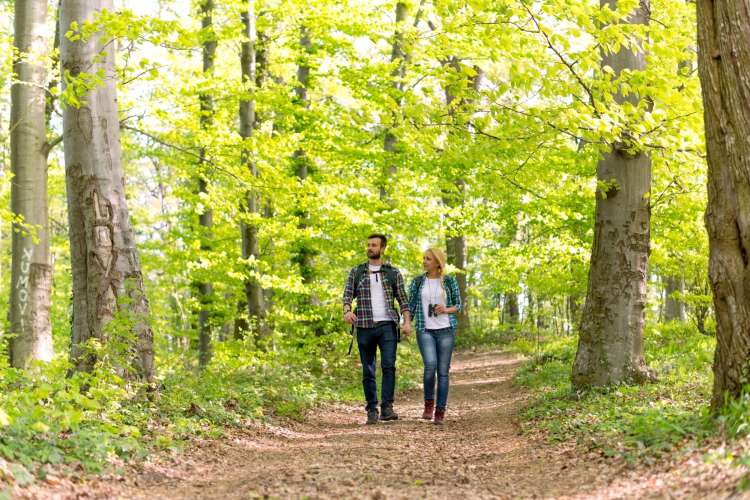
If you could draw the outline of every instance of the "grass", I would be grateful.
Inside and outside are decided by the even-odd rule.
[[[575,441],[608,456],[620,456],[630,461],[641,460],[649,461],[661,455],[691,448],[717,432],[716,422],[707,412],[711,388],[711,365],[715,340],[700,334],[690,325],[674,323],[648,326],[644,336],[647,364],[658,374],[658,382],[639,386],[621,385],[579,393],[574,391],[569,380],[577,342],[576,337],[565,337],[545,342],[536,355],[533,343],[523,339],[512,342],[511,349],[531,356],[516,376],[515,382],[532,390],[536,401],[526,409],[523,416],[526,430],[541,430],[550,441]]]

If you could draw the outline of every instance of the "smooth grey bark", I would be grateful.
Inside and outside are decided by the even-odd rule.
[[[716,412],[725,404],[725,398],[733,399],[741,396],[750,380],[750,218],[750,91],[750,13],[745,0],[697,0],[698,52],[698,68],[702,87],[706,141],[708,157],[708,200],[705,219],[709,240],[709,273],[716,319],[716,331],[717,343],[713,365],[714,381],[711,405]]]
[[[588,284],[572,377],[573,385],[578,388],[606,385],[621,382],[642,382],[653,378],[653,373],[646,366],[643,356],[643,328],[645,323],[647,274],[650,237],[650,211],[648,195],[651,187],[651,160],[644,151],[628,149],[628,144],[617,143],[597,164],[597,179],[602,187],[597,190],[595,225]],[[646,55],[642,49],[630,50],[623,47],[618,53],[603,53],[602,66],[610,66],[618,77],[625,71],[638,71],[646,68]],[[649,0],[641,0],[640,4],[627,21],[632,24],[649,24]],[[636,105],[640,97],[633,94],[627,96],[617,93],[614,100],[621,103],[627,101]],[[600,5],[616,9],[616,0],[605,0]]]
[[[684,292],[684,280],[680,277],[665,277],[664,280],[665,293],[664,308],[664,321],[679,321],[681,322],[685,321],[685,307],[684,303],[673,296],[674,293],[680,293]]]
[[[257,40],[256,31],[255,0],[248,0],[245,9],[241,14],[243,29],[243,40],[241,44],[241,72],[244,92],[239,105],[240,135],[244,141],[250,138],[256,125],[254,90],[258,77],[256,69],[256,46]],[[246,331],[254,331],[258,337],[262,330],[262,319],[264,315],[264,292],[257,279],[247,276],[244,285],[244,299],[241,304],[241,320],[236,323],[235,336],[242,337]],[[258,233],[258,224],[254,221],[260,214],[260,199],[256,190],[252,188],[246,191],[241,208],[244,217],[252,221],[242,220],[241,225],[242,246],[241,255],[244,260],[253,259],[256,263],[260,256]],[[253,178],[259,177],[256,163],[252,160],[250,151],[243,144],[240,161],[243,167],[247,168]]]
[[[572,382],[576,388],[606,385],[621,382],[642,382],[653,378],[653,374],[646,366],[643,356],[643,331],[645,320],[647,270],[650,240],[650,211],[648,195],[651,182],[651,160],[644,151],[629,149],[629,145],[617,143],[597,164],[597,178],[602,188],[597,190],[596,201],[595,227],[586,299],[582,316],[578,347],[572,373]],[[625,71],[643,71],[647,65],[643,49],[630,50],[623,47],[618,53],[603,53],[602,66],[610,66],[618,77]],[[640,4],[627,21],[632,24],[649,24],[649,0],[641,0]],[[619,93],[614,98],[621,103],[628,101],[636,105],[640,97],[632,94],[625,96]],[[616,9],[616,0],[604,0],[600,5]]]
[[[14,48],[18,51],[13,66],[18,81],[11,86],[11,109],[10,132],[11,166],[13,176],[11,188],[11,212],[21,220],[13,224],[10,299],[10,339],[9,352],[11,366],[24,369],[31,360],[50,361],[53,355],[53,347],[50,314],[52,267],[50,263],[49,246],[47,187],[47,156],[49,148],[46,137],[46,58],[48,54],[49,33],[46,25],[48,4],[46,0],[16,0],[14,12]]]
[[[212,356],[212,329],[211,318],[213,295],[213,287],[210,282],[198,281],[195,285],[197,292],[199,305],[198,316],[199,365],[203,367],[207,366]],[[202,31],[205,38],[202,44],[203,72],[205,77],[211,77],[213,73],[217,43],[213,29],[213,22],[214,4],[213,0],[202,0],[200,4],[200,12]],[[211,233],[213,225],[213,210],[208,206],[204,205],[199,217],[200,245],[202,253],[210,252],[211,248]],[[213,123],[214,115],[214,103],[213,96],[210,91],[203,91],[199,93],[200,114],[199,121],[201,130],[208,130]],[[205,196],[208,192],[208,180],[205,167],[207,163],[207,152],[205,147],[201,147],[199,154],[199,166],[198,193]]]
[[[154,373],[153,334],[149,324],[149,306],[144,290],[142,273],[127,209],[121,160],[120,129],[116,97],[115,44],[100,31],[85,40],[70,41],[66,36],[61,39],[61,65],[64,76],[67,71],[74,78],[81,72],[95,73],[101,69],[105,76],[103,83],[79,97],[81,107],[65,106],[63,113],[63,128],[73,287],[73,315],[71,356],[76,370],[91,371],[97,358],[86,344],[92,338],[106,344],[115,332],[108,331],[107,326],[116,316],[124,316],[128,321],[128,332],[118,329],[116,342],[128,346],[124,354],[126,365],[118,367],[126,378],[151,379]],[[102,9],[113,10],[112,0],[62,0],[60,14],[61,33],[69,32],[73,21],[79,26],[93,19]],[[63,77],[63,87],[69,85]]]

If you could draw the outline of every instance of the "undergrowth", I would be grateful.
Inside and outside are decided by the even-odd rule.
[[[263,350],[236,340],[217,343],[212,361],[205,370],[198,370],[192,365],[185,366],[185,352],[162,353],[158,361],[159,373],[151,389],[119,379],[110,366],[100,365],[93,373],[68,376],[71,366],[62,356],[48,364],[38,364],[25,371],[0,366],[0,497],[3,484],[24,486],[52,474],[95,474],[144,457],[156,450],[178,450],[193,437],[219,437],[226,428],[246,425],[249,420],[276,418],[301,419],[312,406],[327,401],[361,401],[361,378],[356,345],[351,356],[346,355],[349,337],[339,331],[328,335],[290,340],[277,334]],[[399,346],[397,389],[414,388],[421,365],[414,341]]]
[[[580,392],[572,390],[570,377],[577,341],[575,337],[565,337],[545,342],[539,352],[534,344],[524,339],[515,340],[511,345],[514,350],[531,356],[517,374],[515,382],[531,389],[536,395],[535,402],[526,409],[523,416],[526,429],[540,429],[550,441],[574,440],[608,456],[620,456],[630,461],[641,460],[648,462],[665,453],[689,450],[717,432],[716,420],[708,413],[712,376],[711,368],[715,339],[702,335],[691,325],[672,323],[650,325],[644,334],[646,363],[657,373],[658,382],[641,385],[623,385]]]

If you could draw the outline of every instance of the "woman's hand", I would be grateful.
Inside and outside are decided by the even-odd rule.
[[[457,312],[457,308],[453,307],[448,308],[441,304],[437,304],[435,307],[435,312],[438,314],[453,314]]]

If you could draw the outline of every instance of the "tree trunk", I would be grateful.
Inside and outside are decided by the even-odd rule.
[[[602,187],[597,190],[594,239],[591,258],[587,294],[583,312],[578,348],[572,374],[572,383],[577,387],[601,386],[621,382],[641,382],[654,377],[644,364],[642,339],[645,320],[647,269],[650,239],[650,211],[648,195],[651,181],[651,159],[642,151],[627,151],[628,145],[614,144],[611,151],[600,160],[597,167],[597,179]],[[618,53],[604,53],[601,66],[610,66],[618,77],[623,71],[644,70],[646,65],[645,54],[642,50],[631,51],[623,47]],[[630,24],[647,24],[649,17],[648,0],[641,0],[640,6],[630,15]],[[637,106],[638,96],[617,94],[614,99],[620,103],[628,101]],[[616,8],[616,0],[606,1],[601,5]]]
[[[116,96],[116,76],[114,60],[115,44],[101,32],[85,40],[70,41],[66,36],[61,39],[61,60],[64,77],[68,72],[73,79],[82,72],[93,74],[102,69],[105,76],[103,83],[80,97],[81,107],[66,106],[63,113],[64,144],[73,284],[73,319],[71,356],[77,370],[91,370],[96,359],[86,343],[93,338],[106,345],[111,335],[117,335],[116,344],[126,344],[125,365],[118,367],[126,378],[152,378],[154,370],[153,336],[149,323],[149,307],[144,290],[142,273],[127,209],[121,160],[120,130]],[[81,26],[103,9],[113,10],[112,0],[63,0],[60,13],[61,33],[71,31],[71,22]],[[120,329],[108,332],[107,325],[116,317],[128,320],[127,333]]]
[[[527,303],[525,309],[525,316],[523,322],[529,325],[529,327],[533,327],[536,323],[535,308],[535,299],[533,294],[530,289],[528,289],[526,294],[527,298]]]
[[[24,369],[31,360],[51,360],[53,352],[50,312],[52,269],[49,256],[47,181],[46,99],[45,95],[47,46],[49,42],[46,24],[48,7],[46,0],[15,0],[15,24],[14,47],[18,52],[13,66],[19,82],[13,85],[11,91],[11,116],[10,125],[12,182],[11,193],[11,210],[20,220],[13,224],[10,300],[10,364],[15,367]]]
[[[518,300],[518,295],[514,293],[506,293],[504,303],[504,321],[509,324],[518,324],[520,315]]]
[[[468,286],[467,269],[467,248],[465,236],[462,231],[449,231],[450,235],[446,238],[447,262],[461,271],[457,275],[457,279],[463,307],[457,316],[458,320],[458,335],[464,334],[470,327],[469,305],[467,293]],[[456,115],[457,107],[465,108],[474,99],[465,97],[462,92],[458,104],[454,103],[457,96],[449,84],[445,88],[446,103],[450,117],[458,129],[462,124],[456,122],[461,119]],[[466,183],[464,179],[460,178],[455,181],[457,196],[444,196],[443,201],[449,208],[463,207],[465,199]],[[475,95],[478,91],[483,73],[475,66],[476,75],[468,81],[468,87]],[[457,71],[461,71],[460,60],[451,57],[449,65]],[[471,125],[468,121],[465,125],[468,131]],[[461,137],[450,134],[455,140]],[[449,215],[449,226],[451,219]]]
[[[243,87],[243,95],[240,100],[239,110],[240,134],[244,142],[251,137],[255,126],[255,113],[254,86],[257,80],[256,69],[256,29],[254,0],[249,0],[246,5],[246,9],[241,15],[244,36],[241,46],[241,67]],[[242,258],[247,261],[251,259],[256,269],[259,256],[258,225],[256,221],[260,213],[260,202],[257,190],[251,189],[246,192],[241,208],[244,218],[241,223],[242,247]],[[247,318],[237,323],[235,335],[242,337],[245,331],[252,330],[259,336],[261,329],[261,322],[264,314],[263,291],[257,279],[252,277],[246,277],[244,285],[244,304],[247,311],[242,311],[242,315],[247,314]],[[250,157],[250,152],[243,143],[240,162],[249,172],[254,179],[258,177],[257,165]]]
[[[297,74],[298,83],[295,89],[296,100],[298,105],[306,109],[309,105],[308,94],[310,67],[306,58],[311,54],[312,46],[308,31],[303,25],[301,29],[300,44],[305,54],[298,67]],[[298,243],[297,253],[294,257],[295,262],[299,265],[302,283],[307,287],[314,282],[314,272],[312,260],[314,252],[310,238],[303,235]],[[294,152],[293,161],[296,175],[302,187],[308,182],[309,170],[309,161],[303,148],[301,147]],[[303,234],[309,225],[308,220],[309,216],[306,207],[302,206],[296,211],[299,220],[298,228]],[[302,118],[301,123],[296,126],[301,130],[305,127],[306,118]],[[316,301],[314,296],[310,296],[310,306]]]
[[[198,319],[199,337],[199,365],[203,367],[207,366],[212,356],[212,326],[211,321],[213,294],[213,287],[210,282],[198,281],[196,285],[199,303]],[[200,7],[201,24],[205,39],[202,48],[204,77],[212,78],[217,44],[214,34],[212,17],[214,10],[214,0],[201,0]],[[201,245],[201,251],[205,254],[211,250],[211,233],[213,225],[213,210],[204,203],[199,218]],[[200,110],[200,128],[204,131],[208,130],[213,123],[214,113],[214,104],[213,97],[210,91],[204,91],[199,94]],[[207,153],[205,146],[200,148],[198,193],[204,196],[208,194],[208,179],[206,171]]]
[[[716,318],[717,342],[713,366],[714,378],[712,409],[717,412],[724,404],[725,397],[734,398],[740,396],[748,382],[748,366],[750,362],[750,270],[748,264],[750,245],[750,180],[746,174],[750,169],[750,88],[747,77],[750,72],[750,13],[744,0],[697,0],[699,71],[702,87],[708,161],[708,201],[705,218],[709,239],[709,274]]]
[[[569,295],[566,298],[567,309],[568,313],[568,328],[567,333],[570,333],[576,329],[580,321],[580,317],[579,310],[580,312],[579,296]]]
[[[467,270],[467,255],[466,240],[464,234],[460,234],[446,238],[447,262],[459,270],[456,277],[463,307],[461,311],[457,314],[458,324],[457,334],[461,335],[468,331],[470,325],[468,295],[467,297],[468,282],[466,268]],[[461,194],[462,201],[465,184],[463,180],[458,180],[456,183],[458,189]]]
[[[665,290],[664,319],[666,322],[675,321],[685,322],[685,307],[683,302],[671,296],[676,292],[684,293],[684,282],[683,278],[667,277],[664,278]]]
[[[397,2],[396,6],[395,19],[396,25],[392,47],[391,62],[398,62],[392,73],[392,81],[391,85],[400,109],[403,101],[401,94],[403,89],[403,79],[405,74],[406,60],[404,49],[404,41],[403,24],[406,18],[407,10],[407,6],[405,2]],[[385,132],[384,139],[384,149],[387,159],[392,161],[397,151],[397,145],[398,139],[394,131],[398,126],[400,117],[396,111],[391,113],[392,122]],[[388,196],[387,187],[390,179],[394,176],[397,171],[397,167],[394,163],[386,162],[380,189],[380,200],[386,200]]]

